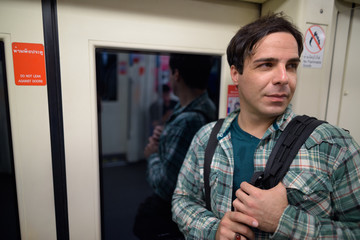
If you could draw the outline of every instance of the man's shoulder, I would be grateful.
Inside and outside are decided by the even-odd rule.
[[[311,139],[316,142],[319,143],[325,141],[333,142],[334,143],[339,141],[353,140],[352,136],[350,134],[347,130],[332,124],[325,121],[323,121],[325,122],[316,127],[309,137],[308,141]],[[278,121],[281,121],[281,124],[278,124],[282,130],[290,123],[290,121],[294,119],[297,115],[292,111],[291,107],[288,107],[284,114],[279,119]],[[317,119],[320,120],[322,119]]]
[[[353,138],[348,131],[344,129],[329,123],[325,122],[317,127],[313,132],[309,138],[310,142],[318,143],[327,142],[331,144],[335,144],[343,146],[346,146],[354,143],[354,139]]]
[[[208,139],[213,129],[213,128],[217,121],[213,121],[213,122],[208,123],[201,127],[197,133],[197,136],[199,139],[206,140]]]
[[[203,126],[206,122],[206,114],[201,111],[193,110],[189,110],[191,111],[185,111],[180,114],[176,117],[176,121],[177,123],[190,124],[199,123]]]
[[[206,144],[209,140],[211,134],[214,129],[215,124],[222,119],[218,119],[218,120],[211,122],[205,125],[200,128],[196,135],[197,141],[198,141],[197,144],[202,144],[200,145]],[[228,133],[229,129],[229,127],[234,118],[235,117],[231,115],[224,118],[222,123],[221,124],[219,131],[217,132],[217,136],[224,136]]]
[[[208,108],[192,108],[184,111],[176,117],[176,121],[178,122],[182,122],[185,124],[194,124],[203,126],[203,125],[213,121],[216,119],[216,109]]]

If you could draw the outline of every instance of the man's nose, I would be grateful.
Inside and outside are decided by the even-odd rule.
[[[280,64],[276,67],[274,75],[275,74],[273,81],[273,84],[287,84],[288,82],[289,77],[288,76],[287,70],[285,65]]]

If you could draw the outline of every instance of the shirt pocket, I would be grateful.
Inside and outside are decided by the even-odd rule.
[[[211,207],[213,212],[217,217],[221,218],[225,212],[229,211],[230,208],[231,210],[231,206],[232,205],[228,206],[230,202],[231,205],[231,198],[229,202],[228,196],[228,192],[226,189],[230,188],[227,185],[226,181],[224,182],[221,174],[216,171],[214,171],[210,176],[210,197]]]
[[[328,217],[332,215],[332,210],[331,197],[333,190],[329,177],[325,174],[317,172],[301,171],[299,172],[289,171],[285,177],[283,182],[287,188],[287,192],[289,204],[297,207],[313,215],[316,215],[320,217]]]
[[[214,173],[210,174],[210,183],[209,181],[210,187],[210,199],[212,208],[216,207],[217,203],[218,189],[218,184],[219,178],[218,180],[218,175],[215,171]]]

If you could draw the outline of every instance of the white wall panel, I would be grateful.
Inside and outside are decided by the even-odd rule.
[[[345,63],[346,65],[344,74],[342,91],[341,106],[339,116],[339,126],[349,130],[351,134],[359,144],[360,142],[360,129],[358,121],[360,113],[357,109],[360,102],[360,82],[359,78],[360,74],[359,62],[358,59],[360,55],[360,48],[359,44],[360,40],[360,9],[356,8],[353,13],[350,26],[350,30],[348,42],[348,47],[346,53],[347,55]]]

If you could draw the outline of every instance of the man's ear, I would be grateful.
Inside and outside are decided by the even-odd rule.
[[[173,72],[173,74],[175,81],[179,81],[180,79],[180,75],[178,69],[175,69]]]
[[[234,65],[232,65],[230,69],[230,72],[232,80],[235,86],[236,85],[237,87],[238,83],[240,74],[241,75],[238,71]]]

